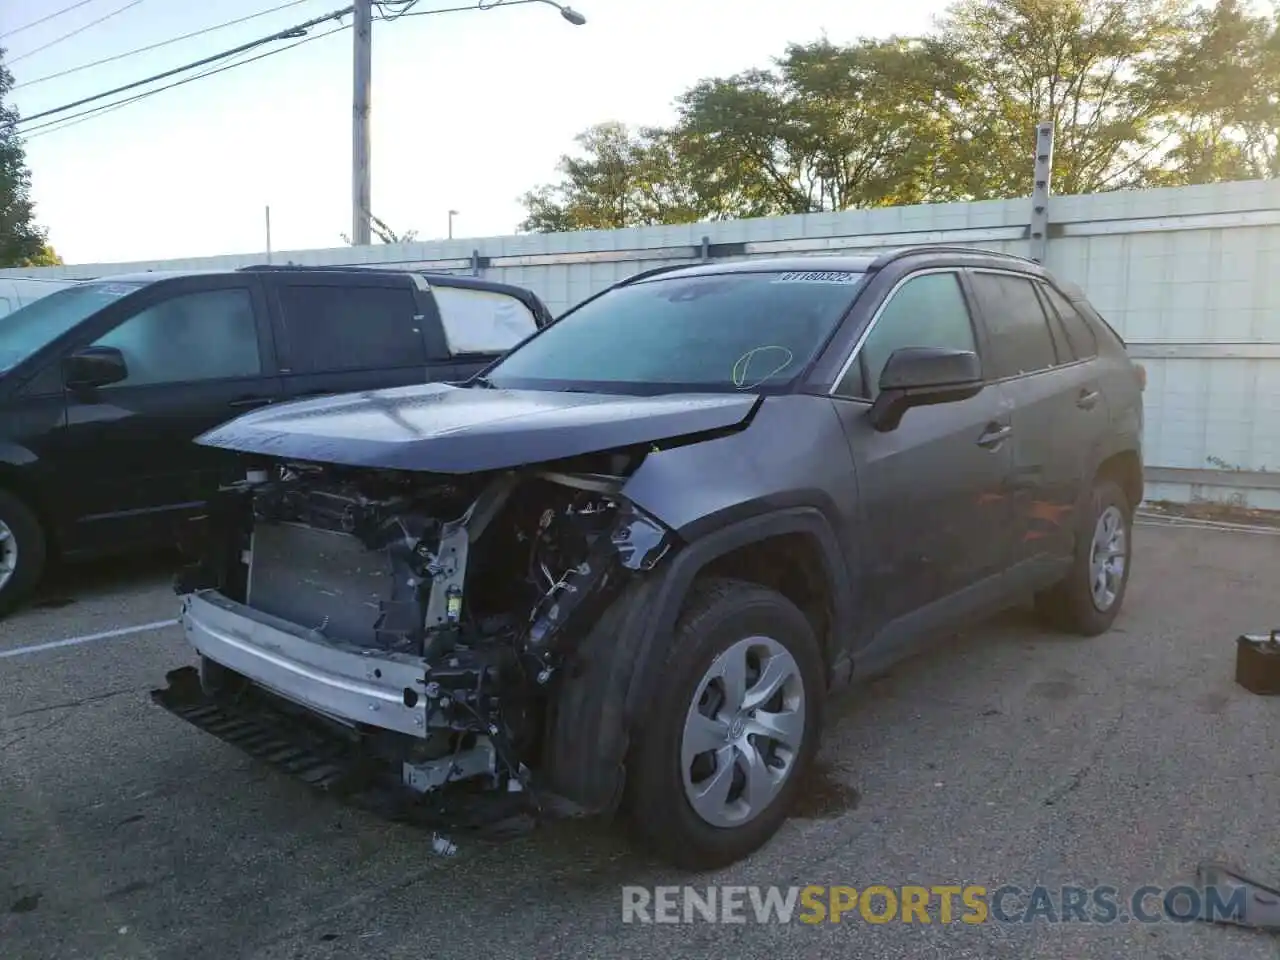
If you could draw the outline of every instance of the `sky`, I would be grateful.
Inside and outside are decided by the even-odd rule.
[[[537,184],[556,180],[555,165],[578,133],[594,123],[663,124],[673,120],[673,98],[700,79],[767,65],[789,42],[919,33],[929,28],[945,0],[899,0],[881,5],[853,0],[570,0],[588,23],[574,27],[543,3],[375,21],[372,44],[372,211],[395,231],[417,230],[419,240],[443,238],[453,208],[455,238],[512,235],[523,216],[519,196]],[[123,262],[265,251],[268,205],[273,251],[339,247],[351,232],[352,30],[343,30],[83,121],[25,133],[37,218],[67,263]],[[10,102],[26,117],[192,62],[346,6],[346,0],[301,0],[243,23],[48,80],[55,73],[281,6],[287,0],[95,0],[29,29],[17,29],[72,4],[76,0],[0,0],[0,46],[16,82]],[[477,0],[418,0],[413,12],[474,4]],[[245,57],[296,43],[285,39]]]

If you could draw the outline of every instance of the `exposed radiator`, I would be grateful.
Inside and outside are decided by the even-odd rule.
[[[259,522],[254,529],[247,596],[249,606],[325,636],[366,647],[385,647],[386,637],[380,637],[383,615],[393,599],[392,565],[385,551],[371,551],[353,535],[286,522]]]

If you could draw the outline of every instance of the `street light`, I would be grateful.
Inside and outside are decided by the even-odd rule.
[[[546,0],[558,8],[562,17],[571,24],[576,26],[580,26],[586,24],[586,17],[570,7],[561,5],[552,0]]]
[[[448,239],[453,239],[453,218],[460,213],[459,211],[451,209],[448,212]]]
[[[585,16],[570,7],[553,0],[486,0],[481,0],[477,5],[477,9],[486,10],[494,9],[501,6],[510,6],[522,3],[535,2],[545,3],[556,8],[564,19],[574,26],[581,26],[587,22]],[[439,12],[437,11],[425,11],[429,12]]]

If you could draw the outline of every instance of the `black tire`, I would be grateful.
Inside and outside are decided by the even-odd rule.
[[[0,589],[0,615],[7,614],[30,595],[42,577],[47,562],[47,543],[45,534],[38,518],[22,499],[8,491],[0,489],[0,520],[8,529],[16,546],[16,563],[12,574]]]
[[[1111,628],[1123,605],[1132,564],[1132,526],[1133,508],[1120,485],[1110,479],[1100,478],[1094,482],[1086,510],[1080,515],[1076,538],[1076,547],[1071,569],[1065,578],[1053,587],[1037,595],[1035,599],[1037,609],[1046,623],[1061,630],[1086,636],[1098,636]],[[1102,610],[1093,597],[1091,563],[1095,527],[1105,511],[1112,508],[1118,509],[1122,518],[1125,549],[1124,567],[1112,603]]]
[[[779,593],[751,583],[716,578],[695,584],[683,610],[672,641],[661,684],[633,747],[627,786],[627,811],[644,847],[679,868],[694,870],[715,869],[741,860],[766,843],[784,823],[817,748],[821,732],[826,686],[820,645],[806,616]],[[686,797],[680,755],[685,718],[694,696],[716,657],[742,639],[757,635],[771,638],[791,653],[802,683],[805,703],[803,733],[789,774],[776,795],[756,816],[737,827],[718,827],[698,816]]]

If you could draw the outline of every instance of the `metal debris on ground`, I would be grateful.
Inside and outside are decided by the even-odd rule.
[[[433,832],[432,839],[432,847],[434,852],[441,856],[448,857],[452,857],[456,855],[458,849],[456,844],[438,832]]]
[[[1214,890],[1218,892],[1219,905],[1227,909],[1207,909],[1199,918],[1209,922],[1246,927],[1267,932],[1280,934],[1280,890],[1243,876],[1224,864],[1207,862],[1199,865],[1197,872],[1198,887],[1205,891]],[[1238,895],[1237,890],[1243,890],[1244,895],[1238,911],[1234,909]]]

